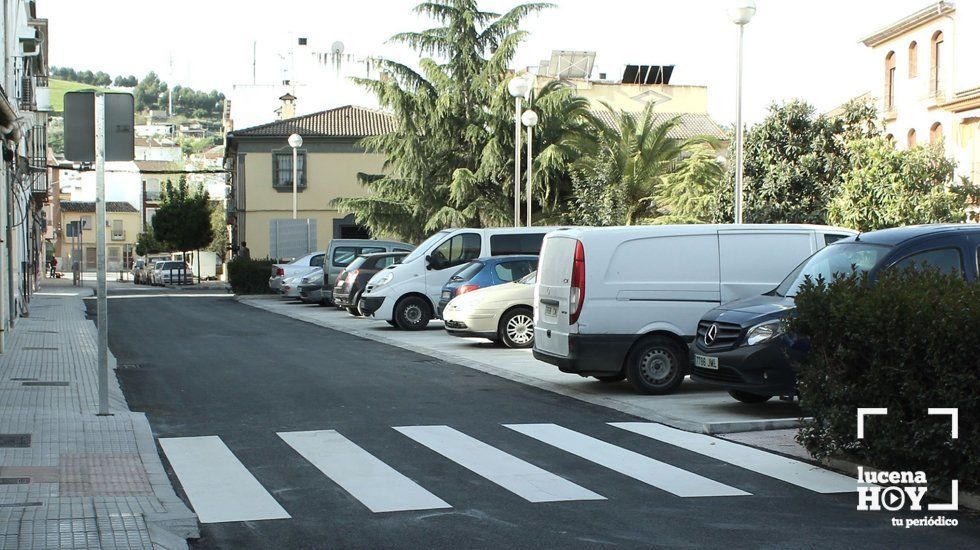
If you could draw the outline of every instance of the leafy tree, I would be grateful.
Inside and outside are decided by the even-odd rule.
[[[592,165],[585,169],[573,169],[571,173],[572,186],[570,199],[562,214],[562,224],[592,226],[608,226],[620,224],[625,217],[625,208],[620,187],[607,184],[614,179],[615,166],[611,158],[600,156],[593,158]]]
[[[100,71],[94,74],[92,84],[99,86],[107,86],[112,83],[112,79],[110,75],[102,71]]]
[[[140,111],[159,108],[161,106],[160,99],[165,96],[168,89],[167,84],[161,81],[155,73],[151,71],[135,87],[134,94],[135,108]]]
[[[745,139],[743,204],[745,221],[753,223],[822,223],[826,221],[827,205],[841,184],[851,162],[846,146],[848,141],[880,134],[874,107],[855,101],[847,105],[842,115],[832,118],[815,115],[815,108],[801,100],[793,100],[781,105],[772,105],[766,118],[746,132]],[[734,163],[729,173],[729,186],[734,187]]]
[[[715,151],[711,147],[703,146],[695,149],[691,155],[683,160],[677,170],[666,175],[664,182],[655,193],[656,202],[660,209],[660,215],[654,219],[654,223],[722,223],[719,214],[721,203],[732,204],[733,189],[725,184],[723,165],[717,159]]]
[[[170,251],[166,245],[155,238],[153,228],[151,227],[147,227],[144,232],[140,233],[137,238],[137,242],[135,251],[137,255],[142,256],[149,254],[153,254]]]
[[[978,197],[977,189],[965,180],[959,185],[952,185],[953,162],[945,158],[941,146],[916,147],[899,151],[882,137],[852,141],[848,146],[853,165],[844,177],[844,181],[839,193],[829,205],[829,219],[831,223],[865,231],[904,225],[943,222],[960,222],[966,220],[966,206]]]
[[[368,198],[343,198],[335,202],[341,209],[350,211],[376,234],[389,234],[416,241],[434,230],[450,225],[499,225],[513,222],[513,101],[505,88],[512,75],[506,70],[526,33],[518,29],[523,18],[548,6],[540,3],[522,4],[502,15],[480,10],[475,0],[437,0],[417,5],[416,12],[436,19],[441,26],[418,32],[399,33],[392,40],[411,46],[422,55],[419,72],[390,60],[381,61],[386,76],[379,80],[358,79],[396,119],[396,129],[392,133],[363,140],[367,150],[387,156],[386,172],[382,175],[360,174],[361,182],[373,192]],[[588,104],[575,98],[564,85],[556,83],[544,87],[531,104],[539,113],[534,193],[539,209],[564,203],[571,185],[566,165],[577,155],[578,143],[588,133],[583,116]]]
[[[223,262],[226,258],[228,246],[228,237],[226,215],[225,211],[220,201],[210,201],[211,210],[210,220],[213,236],[208,249],[213,252],[218,256],[219,260]]]
[[[191,194],[185,179],[182,175],[176,187],[170,180],[165,181],[160,206],[154,216],[152,224],[155,236],[172,250],[187,252],[204,248],[210,245],[214,237],[211,221],[211,206],[207,195],[201,185]]]

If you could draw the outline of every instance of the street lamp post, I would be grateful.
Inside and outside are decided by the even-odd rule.
[[[527,227],[531,227],[532,223],[532,187],[533,165],[532,146],[533,128],[538,122],[538,116],[536,112],[532,110],[525,110],[521,116],[521,121],[527,129],[527,176],[526,199],[526,221]]]
[[[521,142],[521,114],[522,100],[527,93],[530,87],[528,80],[519,75],[511,79],[508,85],[508,90],[511,96],[515,98],[515,152],[514,185],[514,227],[520,227],[520,174]]]
[[[735,223],[742,223],[743,219],[742,197],[743,193],[743,135],[742,112],[742,89],[744,29],[756,12],[755,0],[736,0],[729,11],[730,18],[738,27],[736,95],[736,128],[735,191],[734,209]]]
[[[293,133],[288,139],[288,143],[292,150],[292,218],[297,220],[298,214],[297,210],[298,194],[298,148],[302,146],[303,142],[303,138],[298,134]]]

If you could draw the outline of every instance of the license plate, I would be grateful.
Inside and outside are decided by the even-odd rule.
[[[442,298],[445,299],[449,299],[451,294],[450,291],[443,291],[441,295]]]
[[[714,370],[718,370],[718,358],[700,355],[695,355],[695,365],[696,367]]]
[[[558,316],[557,315],[558,311],[558,307],[553,305],[545,305],[544,310],[545,315],[552,317]]]

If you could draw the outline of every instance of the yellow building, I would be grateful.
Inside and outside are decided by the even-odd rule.
[[[357,178],[358,173],[379,173],[383,171],[384,156],[365,152],[358,144],[364,137],[393,132],[394,123],[390,116],[380,111],[352,106],[347,106],[230,132],[226,135],[225,165],[231,172],[232,187],[227,206],[229,223],[232,227],[232,246],[236,247],[246,241],[252,258],[269,257],[271,249],[270,239],[276,220],[292,219],[292,149],[286,141],[291,134],[299,134],[304,140],[298,151],[298,218],[316,220],[316,246],[323,249],[331,238],[359,238],[368,236],[365,228],[356,224],[352,214],[338,211],[331,203],[335,198],[365,196],[367,191]]]
[[[91,202],[61,200],[56,213],[56,229],[58,237],[55,248],[55,254],[59,261],[59,271],[70,273],[73,261],[79,260],[82,270],[96,270],[96,260],[95,203]],[[107,271],[123,271],[131,269],[135,252],[136,241],[140,230],[140,215],[138,210],[127,202],[106,201],[106,218],[107,222],[106,235]],[[68,223],[81,221],[83,228],[79,238],[72,238],[67,236]]]

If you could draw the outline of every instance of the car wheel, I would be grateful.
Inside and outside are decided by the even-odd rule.
[[[595,376],[596,379],[601,382],[608,383],[618,382],[623,380],[627,377],[623,374],[618,372],[618,374],[601,376]]]
[[[404,330],[415,331],[425,329],[432,317],[431,307],[424,298],[416,296],[409,296],[398,303],[395,308],[395,321],[398,327]]]
[[[774,396],[768,395],[760,395],[738,390],[728,390],[729,395],[740,402],[750,404],[762,403],[769,400]]]
[[[627,357],[626,372],[626,377],[637,392],[652,395],[660,395],[672,393],[683,381],[685,374],[686,355],[681,347],[671,339],[661,336],[654,336],[643,339],[634,346]]]
[[[360,317],[361,315],[357,307],[352,306],[348,306],[344,308],[350,315],[356,317]]]
[[[520,349],[532,347],[534,338],[533,313],[530,309],[521,307],[513,309],[505,313],[499,324],[498,330],[498,334],[502,342],[509,348],[515,348]]]
[[[359,294],[355,302],[354,302],[359,314],[364,317],[366,317],[369,315],[365,311],[365,303],[360,294]]]

